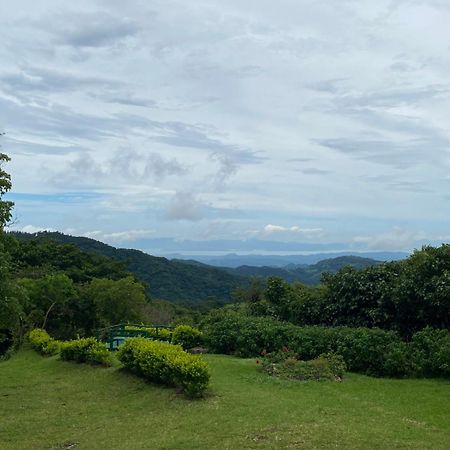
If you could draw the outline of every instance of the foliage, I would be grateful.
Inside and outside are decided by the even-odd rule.
[[[158,341],[152,341],[142,338],[130,338],[119,348],[118,357],[124,367],[149,380],[150,381],[162,383],[171,386],[178,386],[189,396],[201,396],[208,387],[210,376],[208,366],[200,356],[196,356],[186,353],[180,346]]]
[[[111,364],[111,356],[104,344],[91,337],[92,338],[84,338],[63,342],[61,346],[60,355],[62,360],[69,361],[74,361],[78,363],[86,363],[94,365],[104,365],[106,366]]]
[[[177,301],[191,301],[197,303],[208,301],[219,301],[223,304],[230,301],[232,290],[247,283],[246,278],[230,274],[221,269],[201,264],[197,265],[150,255],[138,250],[126,249],[118,249],[90,238],[69,236],[61,233],[43,232],[31,235],[23,233],[16,236],[20,239],[31,241],[53,241],[65,244],[71,244],[76,246],[81,250],[114,259],[123,263],[124,267],[145,284],[149,295],[154,298]]]
[[[9,156],[3,153],[0,153],[0,233],[2,233],[5,227],[10,221],[12,217],[12,209],[14,205],[13,202],[4,200],[3,197],[12,188],[11,177],[3,168],[3,164],[10,161]]]
[[[322,285],[313,287],[295,283],[290,285],[280,278],[272,277],[267,280],[267,286],[261,295],[253,295],[254,288],[241,289],[239,293],[239,299],[247,300],[247,308],[250,313],[257,316],[270,316],[299,325],[312,325],[380,328],[398,332],[406,339],[410,339],[413,334],[427,326],[443,329],[450,329],[450,244],[444,244],[439,247],[425,247],[415,252],[405,260],[375,265],[359,270],[352,267],[345,267],[334,274],[329,273],[324,275]]]
[[[46,239],[39,239],[33,234],[13,232],[7,235],[16,242],[9,250],[13,261],[12,271],[15,278],[39,278],[48,274],[59,273],[64,273],[76,284],[88,282],[95,278],[105,278],[117,280],[130,275],[124,268],[124,264],[112,258],[83,251],[74,245],[68,244],[63,244]]]
[[[142,309],[146,303],[146,297],[143,285],[135,281],[132,276],[117,280],[103,279],[94,279],[88,284],[83,287],[82,292],[83,296],[94,306],[95,314],[95,323],[98,328],[105,327],[125,321],[134,322],[141,319],[141,313]]]
[[[173,333],[171,329],[164,328],[158,327],[159,328],[153,327],[136,326],[126,325],[125,328],[126,330],[143,331],[142,337],[146,337],[151,338],[155,340],[158,340],[170,342],[172,341],[172,335]]]
[[[412,357],[419,375],[426,376],[433,376],[450,377],[450,331],[433,329],[427,326],[425,329],[414,334],[411,343],[412,353]]]
[[[300,359],[297,354],[293,354],[286,349],[286,351],[277,352],[274,354],[268,354],[263,357],[261,366],[263,370],[271,375],[283,378],[305,381],[311,380],[318,381],[325,380],[340,381],[346,370],[346,365],[342,356],[333,353],[323,354],[316,358],[311,360],[304,361]]]
[[[27,338],[31,345],[33,349],[42,355],[47,356],[58,354],[61,348],[61,342],[54,339],[43,329],[36,328],[27,333]]]
[[[240,355],[246,357],[257,356],[263,352],[276,352],[286,346],[304,360],[315,359],[321,355],[331,352],[341,355],[350,371],[378,376],[402,377],[416,375],[449,377],[450,358],[449,331],[425,330],[414,335],[410,344],[403,341],[397,333],[374,328],[362,328],[309,326],[301,327],[267,317],[257,317],[247,316],[239,312],[225,309],[212,312],[205,319],[202,325],[207,345],[211,352]]]
[[[229,273],[247,277],[256,277],[262,285],[266,279],[272,277],[277,277],[289,283],[298,282],[308,285],[316,285],[320,283],[322,274],[326,272],[329,273],[335,273],[344,267],[350,266],[356,269],[360,269],[379,264],[380,262],[372,259],[349,255],[326,259],[324,259],[314,264],[304,265],[289,264],[283,267],[263,266],[251,266],[245,265],[234,268],[225,268]],[[242,296],[243,292],[238,291],[236,297]]]
[[[192,348],[197,347],[203,344],[203,333],[197,328],[187,325],[178,325],[173,332],[172,339],[172,343],[177,345],[181,345],[183,349],[187,350]]]

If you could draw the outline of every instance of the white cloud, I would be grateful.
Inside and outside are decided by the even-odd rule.
[[[399,227],[395,227],[390,230],[379,234],[367,236],[357,236],[353,239],[355,243],[365,243],[370,250],[405,250],[409,251],[415,248],[419,242],[427,238],[426,232],[418,231],[420,232],[406,230]]]
[[[238,0],[187,2],[171,0],[157,2],[84,0],[71,4],[54,0],[2,0],[3,11],[0,20],[0,125],[8,134],[2,139],[3,151],[12,156],[13,192],[27,194],[90,192],[98,196],[72,205],[56,204],[54,199],[14,198],[22,222],[60,230],[75,228],[82,231],[119,229],[154,230],[156,234],[182,240],[211,235],[225,240],[237,235],[274,236],[280,241],[310,240],[349,243],[354,235],[363,246],[409,246],[414,237],[383,231],[398,226],[420,230],[427,236],[447,236],[450,159],[448,56],[450,5],[443,1],[353,1],[347,0],[287,1],[284,8],[274,1],[244,2]],[[229,221],[227,226],[214,227],[214,220]]]
[[[112,232],[103,232],[98,230],[89,232],[82,233],[83,236],[111,243],[119,243],[128,241],[132,241],[141,238],[145,238],[153,236],[156,230],[146,229],[137,229],[135,230],[131,229],[131,230]]]
[[[15,227],[11,228],[15,231],[18,231],[26,233],[32,233],[32,234],[44,231],[52,232],[56,231],[55,229],[47,227],[36,226],[32,225],[25,225],[25,226],[17,228]]]
[[[298,226],[285,227],[279,225],[267,224],[263,230],[263,235],[270,235],[280,233],[287,233],[300,234],[306,237],[318,236],[323,233],[323,228],[302,228]]]

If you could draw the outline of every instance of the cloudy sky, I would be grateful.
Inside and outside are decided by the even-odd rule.
[[[160,0],[76,0],[0,0],[0,129],[7,133],[1,140],[3,150],[13,158],[8,168],[14,178],[12,198],[16,203],[16,230],[50,229],[93,237],[118,246],[135,247],[161,254],[178,248],[187,251],[199,245],[205,250],[254,252],[303,249],[408,250],[426,243],[450,241],[450,3],[446,0],[277,0]]]

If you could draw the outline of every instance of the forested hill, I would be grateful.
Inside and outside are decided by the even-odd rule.
[[[148,286],[148,292],[153,298],[177,301],[199,302],[203,303],[209,300],[223,302],[231,301],[231,293],[235,288],[246,285],[251,277],[257,277],[266,278],[272,276],[277,276],[288,282],[298,281],[311,285],[319,283],[323,272],[335,273],[340,269],[349,265],[359,269],[380,263],[372,259],[355,256],[345,256],[323,260],[315,264],[307,266],[292,264],[283,268],[267,267],[242,266],[235,269],[210,266],[196,261],[170,260],[166,258],[153,256],[139,250],[129,249],[119,249],[90,238],[71,236],[56,232],[42,232],[33,234],[13,232],[13,236],[21,240],[50,240],[63,244],[73,244],[81,250],[112,258],[123,263],[125,268]]]
[[[55,232],[44,232],[33,234],[14,232],[14,236],[21,240],[50,240],[65,244],[72,244],[84,251],[91,252],[101,255],[111,257],[124,263],[126,269],[132,273],[140,280],[148,285],[149,294],[154,298],[179,301],[202,302],[209,300],[217,300],[221,302],[231,301],[231,293],[234,288],[247,284],[247,278],[235,274],[231,274],[221,269],[205,265],[195,265],[167,259],[150,255],[138,250],[128,249],[119,249],[90,238],[71,236]]]
[[[315,264],[306,266],[302,265],[300,266],[292,264],[282,268],[278,267],[271,267],[265,266],[261,267],[247,266],[242,266],[235,268],[224,268],[231,274],[248,277],[261,277],[265,278],[271,276],[277,276],[288,282],[300,281],[305,284],[312,285],[319,283],[324,272],[336,273],[344,267],[351,266],[357,269],[361,269],[381,263],[371,258],[365,258],[357,256],[342,256],[335,258],[325,259]]]

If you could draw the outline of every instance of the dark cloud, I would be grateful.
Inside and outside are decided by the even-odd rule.
[[[303,174],[310,175],[322,175],[329,174],[330,172],[329,170],[321,169],[312,167],[310,168],[305,168],[300,170]]]
[[[162,157],[160,154],[154,152],[144,153],[131,150],[121,149],[105,161],[100,161],[93,158],[90,154],[81,155],[74,160],[68,163],[66,167],[51,176],[53,182],[58,185],[64,185],[68,183],[82,184],[87,183],[90,185],[108,182],[113,179],[119,182],[138,183],[144,183],[150,181],[161,180],[170,176],[181,176],[187,173],[188,170],[174,158],[170,159]]]
[[[134,21],[125,17],[116,17],[104,11],[100,11],[94,14],[74,14],[62,17],[64,27],[56,26],[53,29],[56,43],[81,48],[90,48],[111,46],[121,41],[126,38],[135,36],[139,30],[139,25]],[[58,20],[58,17],[53,18]]]

